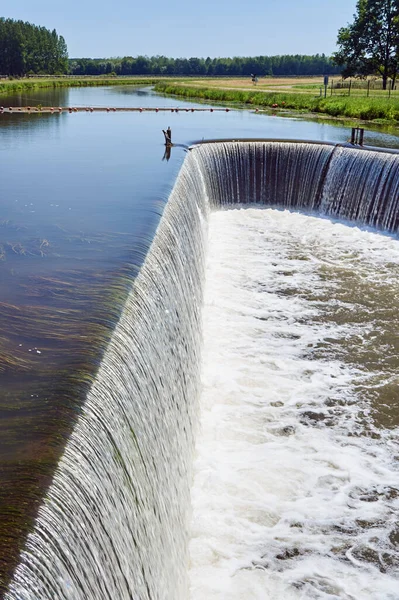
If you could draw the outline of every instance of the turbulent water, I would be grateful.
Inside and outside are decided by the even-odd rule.
[[[257,143],[215,143],[194,148],[186,158],[144,263],[134,283],[96,377],[39,513],[6,596],[7,600],[179,600],[266,598],[368,599],[398,600],[397,579],[399,531],[395,518],[399,502],[397,430],[399,419],[397,396],[399,251],[397,239],[311,216],[317,213],[345,218],[398,233],[399,157],[323,144]],[[209,208],[223,209],[211,215],[203,333],[201,423],[191,500],[193,513],[189,553],[190,488],[199,404],[205,245]],[[308,216],[268,209],[264,206],[303,210]]]
[[[399,325],[396,319],[399,309],[399,245],[397,240],[325,220],[284,211],[252,208],[217,212],[211,215],[205,291],[202,414],[192,495],[193,511],[191,551],[191,599],[248,599],[398,599],[399,536],[397,513],[399,506],[398,438],[399,408],[395,390],[399,368]]]

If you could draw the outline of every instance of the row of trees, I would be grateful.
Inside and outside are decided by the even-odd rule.
[[[64,38],[58,35],[55,29],[51,31],[43,27],[19,20],[0,18],[0,74],[7,75],[21,76],[30,73],[55,74],[68,72],[68,57],[67,48]]]
[[[217,58],[169,58],[165,56],[156,56],[150,57],[144,56],[104,59],[77,58],[69,61],[70,73],[76,75],[102,75],[112,73],[119,75],[142,75],[146,74],[161,75],[217,76],[225,75],[232,76],[249,76],[253,73],[272,76],[318,75],[339,73],[341,69],[322,53],[310,56],[304,55],[264,56],[252,57]]]

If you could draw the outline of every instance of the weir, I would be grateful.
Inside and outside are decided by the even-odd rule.
[[[188,600],[188,549],[192,463],[198,416],[199,377],[201,358],[201,315],[208,213],[212,209],[233,207],[237,204],[273,206],[350,220],[396,234],[399,226],[398,211],[399,157],[391,154],[322,144],[272,142],[221,142],[193,147],[186,158],[164,212],[145,262],[135,280],[94,382],[37,517],[34,531],[30,534],[6,596],[7,600],[54,599],[88,600],[131,599]]]

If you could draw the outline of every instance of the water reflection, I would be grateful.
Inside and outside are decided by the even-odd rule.
[[[3,113],[0,117],[0,134],[2,137],[2,143],[15,141],[15,132],[24,133],[29,136],[29,132],[36,128],[42,129],[51,127],[53,129],[59,127],[62,121],[60,120],[62,115],[46,113],[17,114],[7,113]],[[3,134],[5,134],[7,130],[10,130],[8,136],[3,138]]]
[[[165,149],[164,154],[162,158],[162,161],[167,160],[165,161],[169,161],[171,157],[171,153],[172,145],[165,145]]]
[[[46,106],[51,106],[60,107],[67,106],[69,101],[69,88],[41,88],[33,90],[30,92],[23,91],[9,95],[0,95],[0,104],[4,106],[35,106],[39,105]]]

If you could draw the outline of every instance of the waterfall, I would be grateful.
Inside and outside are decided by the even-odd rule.
[[[399,155],[355,149],[338,147],[333,154],[325,180],[320,210],[324,214],[368,224],[372,226],[394,232],[398,230],[399,186]]]
[[[201,333],[201,311],[208,207],[232,207],[235,203],[268,205],[349,219],[393,232],[398,229],[399,156],[317,143],[267,142],[220,142],[195,146],[186,158],[168,202],[146,259],[136,279],[79,418],[39,512],[6,596],[6,600],[156,600],[186,600],[188,596],[188,533],[190,480],[198,409]]]
[[[338,218],[346,219],[393,232],[398,231],[399,185],[399,155],[350,147],[333,146],[328,144],[281,142],[219,142],[195,147],[192,151],[196,157],[200,170],[206,173],[206,184],[207,194],[215,206],[223,205],[256,203],[290,209],[300,209]]]
[[[333,146],[325,144],[316,144],[277,142],[223,142],[195,147],[193,153],[197,158],[200,170],[206,174],[207,193],[216,205],[223,205],[256,203],[283,206],[287,208],[304,208],[310,210],[318,207],[325,173],[334,150]]]
[[[169,201],[144,264],[134,284],[79,420],[68,443],[25,549],[6,598],[17,600],[39,599],[108,600],[172,598],[178,600],[187,598],[187,516],[191,459],[195,427],[198,386],[201,306],[206,208],[201,180],[185,165]]]

